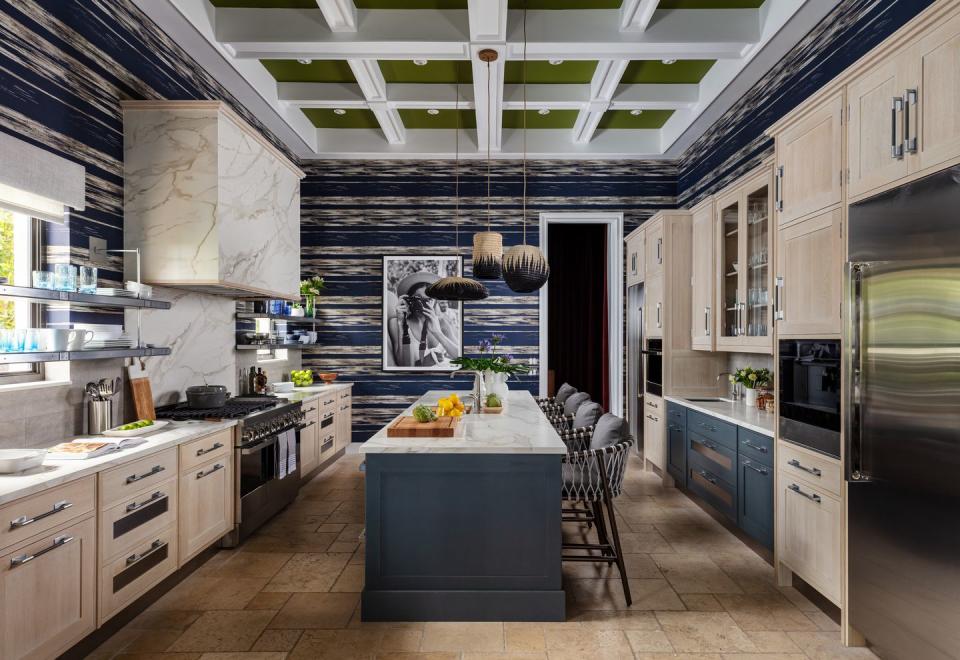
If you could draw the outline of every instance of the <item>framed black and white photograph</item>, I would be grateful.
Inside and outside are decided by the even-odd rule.
[[[382,326],[382,359],[384,371],[452,372],[458,368],[450,361],[463,355],[463,311],[461,302],[436,300],[425,295],[426,288],[443,277],[462,275],[462,256],[446,256],[400,255],[383,257]]]

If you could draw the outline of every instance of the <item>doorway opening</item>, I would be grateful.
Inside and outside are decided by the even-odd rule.
[[[549,260],[551,271],[549,282],[540,292],[540,389],[543,396],[552,395],[564,381],[587,393],[607,411],[622,415],[623,341],[622,335],[623,313],[622,214],[577,214],[541,214],[541,247]]]

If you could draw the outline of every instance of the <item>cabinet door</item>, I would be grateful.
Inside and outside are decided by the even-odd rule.
[[[772,549],[774,532],[774,470],[769,466],[740,454],[739,459],[738,490],[738,524],[745,532],[765,546]]]
[[[920,136],[916,148],[919,154],[919,161],[914,169],[920,170],[941,164],[960,156],[960,115],[957,101],[960,91],[960,14],[952,18],[917,42],[910,52],[912,70],[908,86],[919,84],[916,97],[907,94],[905,102],[912,104],[904,108],[911,114],[911,124],[916,116],[919,126],[908,125],[909,137]],[[914,98],[918,98],[919,114],[915,113],[918,105],[913,105]],[[912,144],[906,144],[908,152],[914,148]]]
[[[781,471],[779,475],[778,514],[778,541],[779,559],[796,573],[836,604],[840,603],[841,576],[841,507],[838,499]]]
[[[741,266],[740,261],[740,220],[741,196],[738,189],[718,198],[716,205],[716,261],[715,270],[717,277],[715,327],[716,347],[721,348],[735,347],[737,338],[740,334],[740,307],[741,301],[739,270]]]
[[[180,566],[227,533],[233,527],[233,478],[232,461],[228,458],[212,461],[180,474],[179,534]]]
[[[665,466],[665,426],[662,413],[651,411],[649,407],[645,407],[644,416],[644,458],[662,471]]]
[[[319,416],[318,401],[312,401],[307,405],[303,422],[307,426],[300,431],[300,461],[301,475],[306,476],[319,465],[320,451],[319,444]]]
[[[773,252],[772,207],[772,179],[769,171],[746,184],[743,188],[741,230],[741,255],[738,269],[741,282],[741,331],[738,344],[745,349],[772,352],[772,322],[771,305],[772,277],[770,260]]]
[[[664,220],[660,219],[645,229],[644,250],[645,255],[644,260],[645,277],[648,278],[652,275],[663,273],[664,251]]]
[[[93,516],[46,532],[25,543],[7,550],[0,557],[0,656],[7,659],[56,657],[96,628],[96,525]]]
[[[350,393],[348,391],[344,397],[342,394],[338,401],[336,439],[335,446],[338,451],[348,446],[352,441],[352,401]]]
[[[686,431],[684,426],[671,421],[667,426],[667,470],[671,476],[675,479],[679,487],[685,487],[686,483]]]
[[[812,217],[778,231],[776,294],[776,313],[779,335],[784,337],[795,336],[838,336],[841,330],[842,276],[843,261],[841,229],[842,225],[842,210],[838,208]]]
[[[781,226],[842,201],[842,117],[843,95],[839,93],[820,104],[795,125],[787,128],[776,137],[777,167],[776,171],[775,194],[778,222]]]
[[[713,203],[698,206],[692,213],[692,309],[691,320],[692,349],[710,351],[714,348],[712,331],[714,311],[714,229]]]
[[[847,134],[849,178],[848,196],[853,197],[901,179],[908,175],[908,162],[903,152],[903,97],[908,61],[905,54],[895,54],[882,61],[879,65],[863,74],[848,85],[847,96],[850,112]]]
[[[663,338],[664,308],[663,310],[664,278],[662,272],[654,276],[647,277],[644,289],[644,329],[646,337]]]
[[[626,241],[627,261],[627,286],[631,286],[643,281],[644,277],[643,253],[644,249],[644,232],[639,232]]]

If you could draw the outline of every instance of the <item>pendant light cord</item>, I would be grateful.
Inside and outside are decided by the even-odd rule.
[[[487,65],[487,97],[486,101],[487,147],[487,231],[490,232],[491,200],[491,184],[490,141],[490,129],[491,125],[490,120],[490,106],[491,84],[490,63],[488,60]]]
[[[524,1],[523,20],[523,42],[524,42],[522,71],[523,83],[523,137],[522,141],[523,149],[523,158],[522,162],[523,182],[522,216],[523,238],[523,244],[526,245],[526,227],[527,213],[526,209],[527,193],[527,169],[526,165],[527,153],[527,45],[527,34],[526,30],[527,22],[527,3]]]

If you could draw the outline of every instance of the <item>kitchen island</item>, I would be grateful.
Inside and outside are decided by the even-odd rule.
[[[454,438],[388,438],[386,426],[360,447],[366,463],[366,535],[365,586],[362,596],[363,621],[564,621],[565,611],[561,577],[561,459],[567,449],[528,391],[510,391],[502,414],[464,414]],[[402,414],[409,415],[416,404],[433,405],[450,392],[430,391]]]

